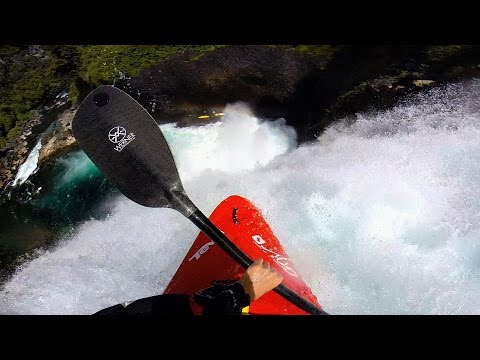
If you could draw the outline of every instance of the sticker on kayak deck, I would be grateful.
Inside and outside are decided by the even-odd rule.
[[[202,255],[207,252],[210,246],[215,244],[212,240],[201,247],[193,256],[189,258],[189,262],[194,259],[198,260],[200,257]]]
[[[121,126],[116,126],[110,130],[109,135],[108,133],[108,138],[112,143],[117,144],[114,149],[119,152],[121,152],[129,143],[135,139],[135,134],[133,133],[129,133],[127,137],[127,132],[125,128]]]
[[[265,247],[263,244],[267,243],[266,242],[260,235],[253,235],[252,238],[253,239],[255,244],[259,247],[265,252],[267,252],[271,254],[273,254],[269,256],[274,259],[274,261],[278,264],[289,274],[293,276],[298,277],[298,275],[289,265],[290,259],[275,252]]]

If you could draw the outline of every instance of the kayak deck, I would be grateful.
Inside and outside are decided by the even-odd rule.
[[[304,299],[321,308],[317,299],[308,286],[303,280],[259,210],[249,200],[237,195],[233,195],[221,202],[212,213],[209,219],[237,246],[253,260],[259,258],[269,262],[271,266],[283,276],[283,283]],[[213,281],[239,280],[244,271],[242,267],[202,232],[200,232],[166,289],[164,294],[193,294],[197,291],[212,285]],[[275,292],[271,291],[250,304],[248,314],[293,315],[304,315],[308,313]]]

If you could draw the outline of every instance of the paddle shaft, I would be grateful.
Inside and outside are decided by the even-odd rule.
[[[228,254],[242,266],[247,269],[253,262],[252,260],[219,230],[200,210],[197,210],[187,217],[190,220],[213,241],[223,250]],[[281,284],[273,289],[274,291],[301,309],[311,314],[318,315],[325,315],[328,314],[308,301],[301,297],[284,285]]]

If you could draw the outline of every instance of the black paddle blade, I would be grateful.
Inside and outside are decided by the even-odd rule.
[[[100,86],[89,94],[81,104],[73,120],[72,126],[73,134],[86,154],[105,175],[108,180],[112,183],[127,197],[138,204],[149,207],[167,207],[176,209],[188,217],[197,209],[185,193],[170,149],[158,125],[143,107],[130,96],[121,90],[112,86]]]

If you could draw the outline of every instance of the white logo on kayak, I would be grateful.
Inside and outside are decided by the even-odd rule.
[[[189,262],[194,259],[197,260],[199,259],[201,255],[202,255],[206,252],[207,252],[210,246],[215,244],[212,240],[204,245],[188,260]]]
[[[291,268],[289,263],[290,259],[279,254],[265,247],[264,244],[267,242],[259,235],[253,235],[252,238],[257,246],[261,248],[264,252],[272,254],[269,256],[274,259],[274,261],[278,264],[289,274],[293,276],[298,277],[298,274]]]
[[[125,128],[120,126],[115,126],[117,127],[112,128],[109,133],[108,136],[109,139],[112,143],[117,144],[114,148],[116,151],[121,152],[129,143],[135,139],[135,134],[133,133],[129,133],[127,137],[127,132]]]

